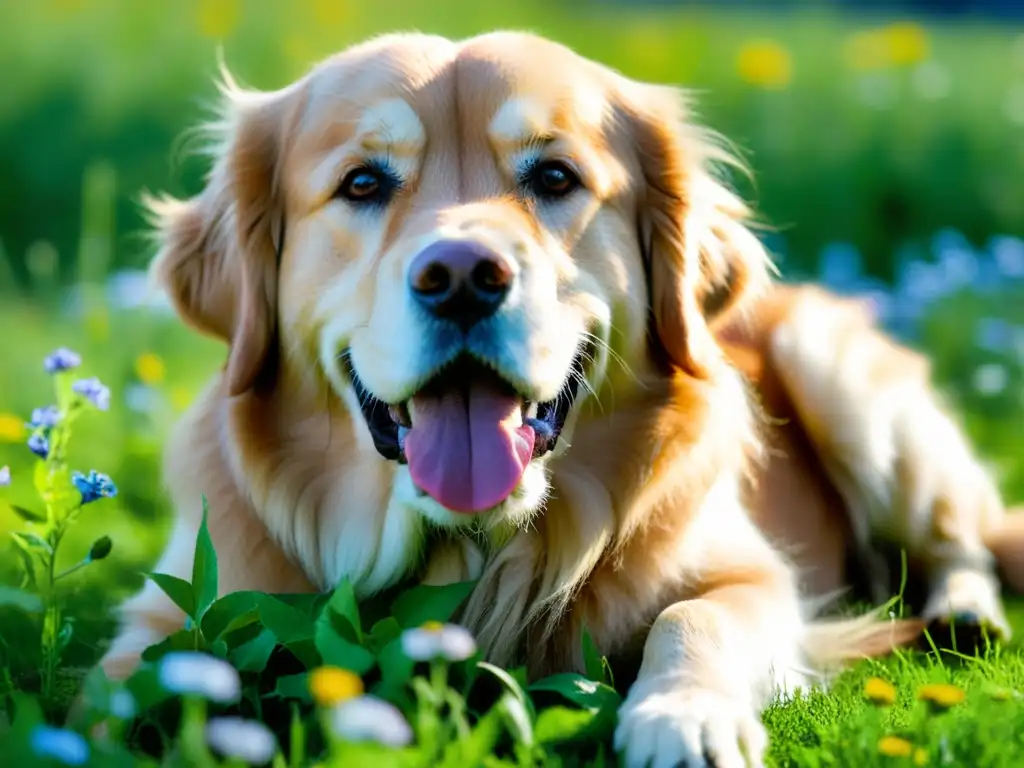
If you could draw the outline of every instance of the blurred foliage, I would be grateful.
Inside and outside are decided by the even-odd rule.
[[[459,0],[298,0],[292,3],[241,0],[39,0],[29,3],[5,2],[0,37],[0,66],[8,74],[0,107],[0,165],[6,173],[0,197],[0,239],[7,254],[7,279],[23,287],[55,278],[71,282],[88,263],[91,239],[82,229],[83,198],[99,184],[116,187],[115,205],[106,213],[114,246],[110,266],[141,265],[148,256],[136,201],[143,188],[180,194],[197,192],[202,163],[185,153],[190,129],[209,114],[218,45],[230,69],[251,87],[278,88],[303,73],[311,63],[369,35],[396,29],[417,29],[459,37],[499,27],[526,28],[555,38],[632,76],[696,88],[702,118],[744,149],[756,173],[756,187],[746,190],[757,202],[793,263],[810,268],[825,242],[846,239],[862,249],[868,272],[887,277],[896,247],[946,226],[956,227],[978,246],[992,234],[1024,232],[1024,188],[1018,182],[1024,163],[1024,37],[1019,29],[958,20],[955,26],[825,12],[729,12],[666,6],[656,8],[578,0],[524,0],[500,5]]]

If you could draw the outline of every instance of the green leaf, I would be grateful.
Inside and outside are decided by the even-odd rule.
[[[180,608],[190,617],[194,617],[195,610],[194,595],[191,585],[183,579],[163,573],[152,573],[147,576]]]
[[[415,662],[404,654],[402,648],[400,636],[391,641],[384,646],[378,656],[377,662],[381,671],[381,696],[390,699],[401,691],[411,678],[415,667]]]
[[[218,566],[216,552],[208,528],[208,504],[205,494],[202,499],[203,509],[202,522],[197,536],[192,577],[192,588],[194,593],[195,619],[199,623],[208,609],[218,597]]]
[[[166,654],[173,651],[182,651],[205,650],[205,645],[201,642],[197,642],[197,636],[194,630],[188,629],[182,629],[172,634],[160,642],[150,646],[142,653],[142,660],[149,662],[156,662]]]
[[[46,517],[26,508],[17,505],[9,504],[10,508],[20,517],[27,522],[38,523],[42,523],[46,522]]]
[[[500,708],[503,700],[481,717],[471,730],[468,738],[450,741],[446,747],[442,759],[438,764],[439,768],[461,768],[465,766],[477,766],[488,765],[485,761],[493,752],[502,734],[503,713]]]
[[[364,642],[358,606],[351,583],[345,578],[334,589],[327,604],[322,609],[317,623],[326,622],[332,622],[344,639],[360,643]],[[339,619],[350,628],[350,632],[345,632],[343,627],[339,627]]]
[[[387,617],[374,624],[368,636],[366,636],[366,644],[374,653],[378,653],[390,642],[401,636],[402,632],[402,628],[393,617]]]
[[[279,677],[277,681],[274,691],[269,695],[284,699],[298,699],[307,702],[311,702],[312,700],[309,689],[307,672]]]
[[[323,664],[335,666],[350,670],[361,676],[365,674],[372,668],[375,662],[374,655],[366,649],[341,637],[328,622],[318,622],[316,628],[315,645]]]
[[[505,690],[514,696],[530,708],[532,708],[532,704],[519,682],[507,671],[489,663],[480,661],[477,665],[477,668],[488,673],[497,679]]]
[[[24,578],[22,586],[26,586],[35,587],[37,583],[34,560],[32,552],[26,549],[21,543],[16,541],[16,549],[22,561],[24,572]]]
[[[228,657],[229,661],[241,672],[263,672],[277,644],[275,637],[269,630],[263,629],[255,638],[241,645],[229,652]]]
[[[580,707],[590,709],[616,711],[621,703],[621,697],[615,690],[605,684],[594,681],[576,673],[564,673],[548,677],[533,684],[528,688],[532,692],[547,692],[557,694]]]
[[[93,562],[105,559],[112,552],[112,541],[109,536],[103,536],[95,541],[86,557],[86,562]]]
[[[28,550],[38,550],[53,555],[52,547],[46,541],[36,534],[31,532],[12,532],[11,535],[20,545]]]
[[[315,625],[312,619],[304,612],[270,595],[263,595],[259,601],[258,608],[260,619],[265,627],[273,633],[280,644],[286,645],[304,640],[312,640],[315,635]]]
[[[36,613],[43,610],[42,600],[37,596],[12,587],[0,585],[0,606],[11,606],[16,607],[28,613]]]
[[[599,652],[597,648],[596,644],[588,630],[584,627],[582,634],[582,651],[583,655],[585,672],[586,676],[592,680],[605,683],[610,682],[604,677],[605,667],[605,660]]]
[[[598,714],[591,710],[555,706],[543,710],[538,717],[534,731],[537,741],[541,744],[550,745],[587,738]]]
[[[428,621],[448,622],[473,589],[476,582],[470,581],[440,586],[432,585],[419,585],[405,592],[396,599],[392,606],[392,613],[402,628],[417,627]]]
[[[532,721],[532,709],[528,708],[525,701],[510,693],[504,693],[496,706],[507,726],[517,742],[531,747],[536,739]]]
[[[256,591],[240,591],[230,593],[214,601],[207,610],[200,623],[204,637],[212,640],[230,632],[259,620],[258,605],[264,594]]]

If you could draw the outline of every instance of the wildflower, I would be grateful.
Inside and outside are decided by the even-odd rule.
[[[217,702],[224,703],[236,700],[240,694],[240,680],[237,672],[229,663],[200,652],[182,651],[169,653],[161,659],[159,670],[159,678],[162,685],[168,690],[178,694],[195,694]]]
[[[146,353],[139,356],[135,362],[135,372],[140,381],[148,385],[153,385],[158,384],[164,380],[165,374],[165,365],[162,359],[158,356],[152,353]]]
[[[8,487],[11,483],[11,472],[9,466],[0,467],[0,487]]]
[[[913,745],[908,741],[902,738],[893,736],[887,736],[878,741],[878,751],[882,754],[891,757],[910,757],[913,751]]]
[[[29,426],[33,429],[50,429],[56,426],[60,420],[60,410],[55,406],[51,405],[45,407],[33,409],[31,421]]]
[[[213,749],[229,758],[238,759],[250,764],[261,764],[269,762],[277,750],[276,739],[272,732],[262,723],[237,717],[221,717],[210,720],[206,728],[206,740]]]
[[[453,662],[466,660],[476,652],[476,644],[472,636],[465,628],[451,624],[442,624],[438,622],[427,622],[420,627],[407,630],[403,633],[401,641],[404,654],[415,661],[425,661],[440,658]]]
[[[309,678],[309,687],[314,699],[322,706],[333,706],[363,694],[364,690],[362,679],[357,675],[347,670],[331,666],[324,666],[313,671]]]
[[[371,695],[364,695],[341,703],[332,710],[330,721],[331,728],[337,736],[348,741],[359,742],[370,741],[392,747],[404,747],[412,741],[412,730],[399,710],[387,702]]]
[[[913,754],[913,761],[916,766],[924,766],[927,764],[928,754],[926,750],[922,748],[916,748]]]
[[[82,505],[87,504],[103,498],[114,498],[118,492],[116,486],[108,475],[91,470],[87,476],[75,471],[72,476],[72,482],[82,495]]]
[[[77,368],[81,363],[81,357],[76,353],[63,347],[56,350],[44,359],[44,368],[47,373],[52,374]]]
[[[89,747],[85,739],[75,732],[46,725],[37,725],[31,730],[30,741],[32,751],[40,757],[54,759],[63,764],[74,766],[84,765],[89,760]]]
[[[49,443],[46,437],[38,433],[31,435],[27,442],[28,447],[34,454],[43,459],[48,457],[50,449]]]
[[[134,697],[128,690],[118,690],[111,694],[108,704],[110,714],[117,718],[124,720],[128,720],[135,716],[137,709],[137,705]]]
[[[976,368],[972,376],[972,386],[978,394],[987,397],[993,397],[1001,394],[1006,390],[1008,383],[1008,372],[1005,366],[999,363],[987,363]]]
[[[877,706],[890,706],[895,702],[897,694],[896,688],[888,682],[879,678],[871,678],[865,684],[863,694],[871,703]]]
[[[23,420],[13,414],[5,413],[0,413],[0,441],[5,442],[16,443],[23,440],[26,430]]]
[[[72,386],[73,391],[89,400],[95,407],[102,411],[108,411],[110,404],[110,400],[111,394],[109,389],[100,382],[98,378],[93,377],[88,379],[81,379],[75,382]]]
[[[934,708],[940,710],[946,710],[964,701],[966,693],[960,688],[950,684],[939,684],[923,685],[918,692],[918,699],[927,702]]]
[[[781,89],[786,87],[792,79],[792,60],[789,51],[773,40],[760,40],[748,43],[740,50],[737,62],[737,66],[740,77],[747,82],[765,89]]]

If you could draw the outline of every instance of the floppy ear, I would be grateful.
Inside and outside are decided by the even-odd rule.
[[[160,248],[150,272],[167,293],[179,316],[192,327],[226,341],[231,346],[225,374],[231,397],[249,391],[272,361],[276,337],[278,255],[283,235],[282,208],[277,189],[277,171],[284,98],[277,94],[243,92],[228,78],[222,89],[226,101],[225,118],[211,127],[223,138],[214,149],[214,165],[201,194],[184,201],[165,198],[147,200],[147,206],[155,222]]]
[[[673,88],[629,82],[625,88],[624,110],[639,157],[642,184],[638,222],[649,282],[652,334],[672,364],[697,377],[706,377],[721,354],[711,330],[746,299],[768,284],[770,263],[767,252],[748,226],[750,211],[741,199],[713,175],[718,167],[739,165],[706,131],[692,123],[684,94]]]

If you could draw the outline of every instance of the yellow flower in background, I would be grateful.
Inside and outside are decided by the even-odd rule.
[[[170,401],[173,409],[178,412],[185,410],[191,404],[191,394],[189,390],[183,387],[178,386],[171,389],[169,395]]]
[[[314,48],[309,42],[307,38],[296,35],[288,35],[283,38],[281,43],[283,52],[286,58],[292,62],[298,64],[301,69],[305,69],[317,57]]]
[[[677,72],[681,69],[680,64],[686,64],[687,50],[676,49],[664,26],[640,23],[629,27],[619,39],[622,60],[629,62],[630,73],[642,78],[648,78],[656,73]]]
[[[911,65],[925,61],[929,56],[929,40],[926,32],[920,25],[910,22],[891,24],[884,31],[891,62],[897,65]]]
[[[25,438],[27,434],[27,430],[24,419],[10,413],[0,413],[0,441],[13,443],[22,442]]]
[[[239,21],[240,13],[240,0],[200,0],[197,15],[197,21],[200,32],[207,37],[218,39],[226,38],[234,29]]]
[[[163,382],[166,373],[164,361],[158,356],[152,353],[146,353],[139,356],[135,362],[135,372],[140,381],[145,384],[153,386]]]
[[[741,47],[737,61],[738,73],[744,81],[765,89],[782,89],[789,85],[793,72],[792,58],[788,50],[775,41],[769,40],[754,40]]]
[[[314,17],[318,25],[327,26],[338,26],[347,20],[349,16],[346,0],[313,0],[312,4]]]
[[[935,708],[941,710],[946,710],[964,701],[966,696],[965,692],[959,687],[945,683],[923,685],[918,691],[918,699],[927,702]]]
[[[908,757],[912,755],[913,751],[913,746],[908,740],[893,736],[886,736],[879,741],[878,746],[879,753],[891,757]]]
[[[928,59],[930,55],[930,43],[926,30],[919,25],[911,22],[901,22],[880,28],[862,31],[851,36],[845,47],[845,56],[850,67],[856,70],[880,69],[892,66],[905,66],[918,64]]]
[[[922,748],[917,748],[914,752],[913,757],[913,761],[916,766],[923,766],[927,765],[928,755],[927,751]]]
[[[362,679],[351,671],[336,667],[324,666],[316,669],[309,675],[309,686],[311,694],[319,705],[329,707],[359,696],[363,694],[364,690]]]
[[[879,678],[871,678],[865,684],[863,693],[864,697],[877,706],[890,706],[895,702],[897,695],[897,690],[893,685],[886,681]]]

